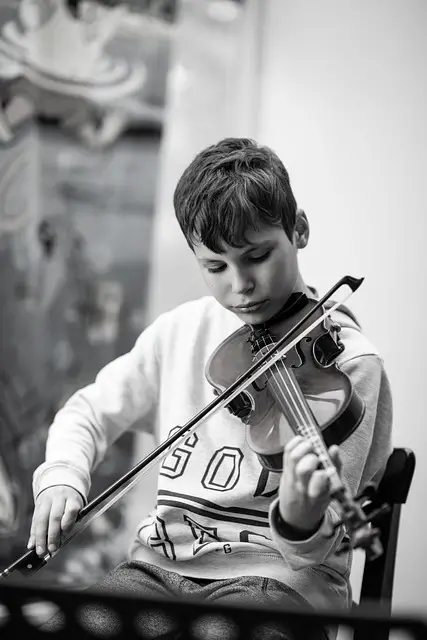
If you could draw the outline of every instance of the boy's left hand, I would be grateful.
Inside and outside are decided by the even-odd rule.
[[[302,538],[310,537],[320,526],[326,509],[331,499],[330,486],[330,480],[325,470],[319,468],[319,457],[315,454],[312,444],[302,436],[295,436],[287,444],[284,450],[283,467],[279,490],[279,508],[282,519]],[[341,472],[341,463],[338,446],[334,445],[328,449],[329,454],[339,473]]]

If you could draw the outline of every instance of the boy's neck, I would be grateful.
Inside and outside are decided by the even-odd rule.
[[[317,291],[313,287],[309,287],[304,281],[300,273],[297,278],[295,283],[293,293],[302,293],[306,295],[310,299],[317,299],[318,297]]]
[[[312,287],[307,286],[299,274],[292,293],[289,297],[281,309],[271,318],[266,322],[259,325],[252,325],[255,327],[265,327],[273,325],[278,322],[292,316],[293,314],[297,313],[305,307],[307,303],[307,299],[317,300],[318,296],[317,291]]]

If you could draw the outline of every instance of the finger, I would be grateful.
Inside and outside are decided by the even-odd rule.
[[[49,524],[49,517],[51,506],[50,500],[44,500],[38,505],[36,505],[36,509],[34,515],[34,533],[35,537],[36,553],[40,556],[45,554],[47,549],[46,543]]]
[[[33,516],[31,522],[29,538],[27,545],[27,548],[34,548],[36,544],[36,530],[40,515],[41,511],[40,511],[42,502],[36,502],[34,509]]]
[[[47,537],[48,551],[51,553],[55,552],[60,545],[61,537],[61,522],[65,508],[65,499],[55,499],[50,510],[48,533]]]
[[[311,443],[307,440],[303,438],[300,442],[295,445],[290,452],[286,452],[285,459],[285,463],[290,469],[294,471],[296,466],[300,461],[303,457],[310,453],[313,453],[313,447]]]
[[[27,544],[27,548],[30,549],[34,548],[35,544],[35,513],[34,511],[33,516],[30,528],[29,539]]]
[[[297,445],[304,441],[303,437],[299,435],[297,435],[292,438],[288,442],[285,447],[285,452],[286,452],[290,453]]]
[[[339,448],[337,445],[333,445],[329,448],[328,452],[330,457],[332,461],[336,467],[339,474],[341,473],[342,469],[342,461]]]
[[[313,474],[318,468],[319,464],[319,460],[318,456],[312,453],[309,453],[302,457],[295,467],[295,474],[296,478],[302,489],[306,490],[308,486],[310,480]]]
[[[73,498],[67,500],[63,516],[61,522],[61,528],[64,533],[68,533],[75,523],[79,512],[82,506],[79,501]]]
[[[329,477],[324,470],[317,470],[313,472],[310,478],[307,489],[307,494],[310,498],[314,500],[318,500],[322,498],[326,498],[329,496],[330,488],[330,482]]]

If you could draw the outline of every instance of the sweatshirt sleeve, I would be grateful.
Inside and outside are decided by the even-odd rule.
[[[90,488],[92,471],[102,460],[109,446],[128,429],[153,432],[159,385],[159,378],[156,347],[162,317],[145,329],[136,342],[132,350],[109,363],[101,369],[93,383],[76,392],[57,413],[48,431],[45,460],[35,471],[33,477],[33,494],[35,500],[39,493],[50,486],[64,484],[71,486],[81,493],[86,501]]]
[[[392,402],[389,382],[381,358],[376,355],[365,355],[355,357],[341,365],[341,369],[349,375],[355,389],[365,402],[365,411],[362,421],[353,434],[339,446],[343,465],[343,475],[354,496],[358,493],[370,482],[378,483],[384,471],[388,458],[392,451],[391,429],[392,425]],[[344,536],[344,528],[339,527],[332,538],[325,537],[332,525],[339,521],[339,506],[332,501],[327,510],[320,527],[310,538],[296,541],[286,539],[280,535],[275,525],[278,503],[278,497],[270,506],[270,525],[273,539],[278,549],[291,568],[296,570],[325,563],[330,555],[334,554]]]

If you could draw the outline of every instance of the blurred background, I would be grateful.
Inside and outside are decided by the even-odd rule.
[[[54,413],[72,392],[91,381],[101,365],[131,348],[146,323],[151,240],[160,149],[165,121],[166,88],[176,13],[176,2],[83,3],[78,7],[63,0],[26,0],[0,5],[0,198],[0,300],[2,316],[0,375],[1,462],[0,555],[2,566],[25,547],[32,508],[31,477],[34,467],[43,460],[47,429]],[[121,559],[126,550],[116,540],[123,527],[124,501],[93,522],[75,546],[68,547],[41,579],[85,583]],[[126,434],[112,449],[94,476],[93,497],[129,468],[134,444],[133,434]]]
[[[365,276],[365,282],[350,303],[368,335],[384,357],[394,393],[395,445],[411,447],[417,455],[417,468],[408,503],[403,509],[394,594],[394,609],[427,611],[425,587],[427,511],[424,504],[427,460],[424,410],[426,349],[423,337],[426,218],[427,120],[427,3],[423,0],[207,0],[74,2],[70,0],[3,0],[0,9],[0,289],[1,320],[0,363],[0,569],[6,566],[25,551],[32,512],[31,476],[43,459],[47,430],[54,413],[75,390],[91,381],[101,366],[130,348],[145,326],[164,311],[205,293],[197,268],[173,215],[172,194],[182,170],[200,149],[226,136],[250,136],[273,147],[288,168],[298,204],[308,213],[312,239],[301,257],[303,277],[323,294],[343,275]],[[125,558],[133,528],[153,503],[155,471],[100,518],[38,573],[40,580],[75,586],[90,585]],[[97,495],[153,447],[149,437],[126,434],[116,443],[94,475],[91,497]],[[363,558],[357,554],[352,578],[356,592]]]

